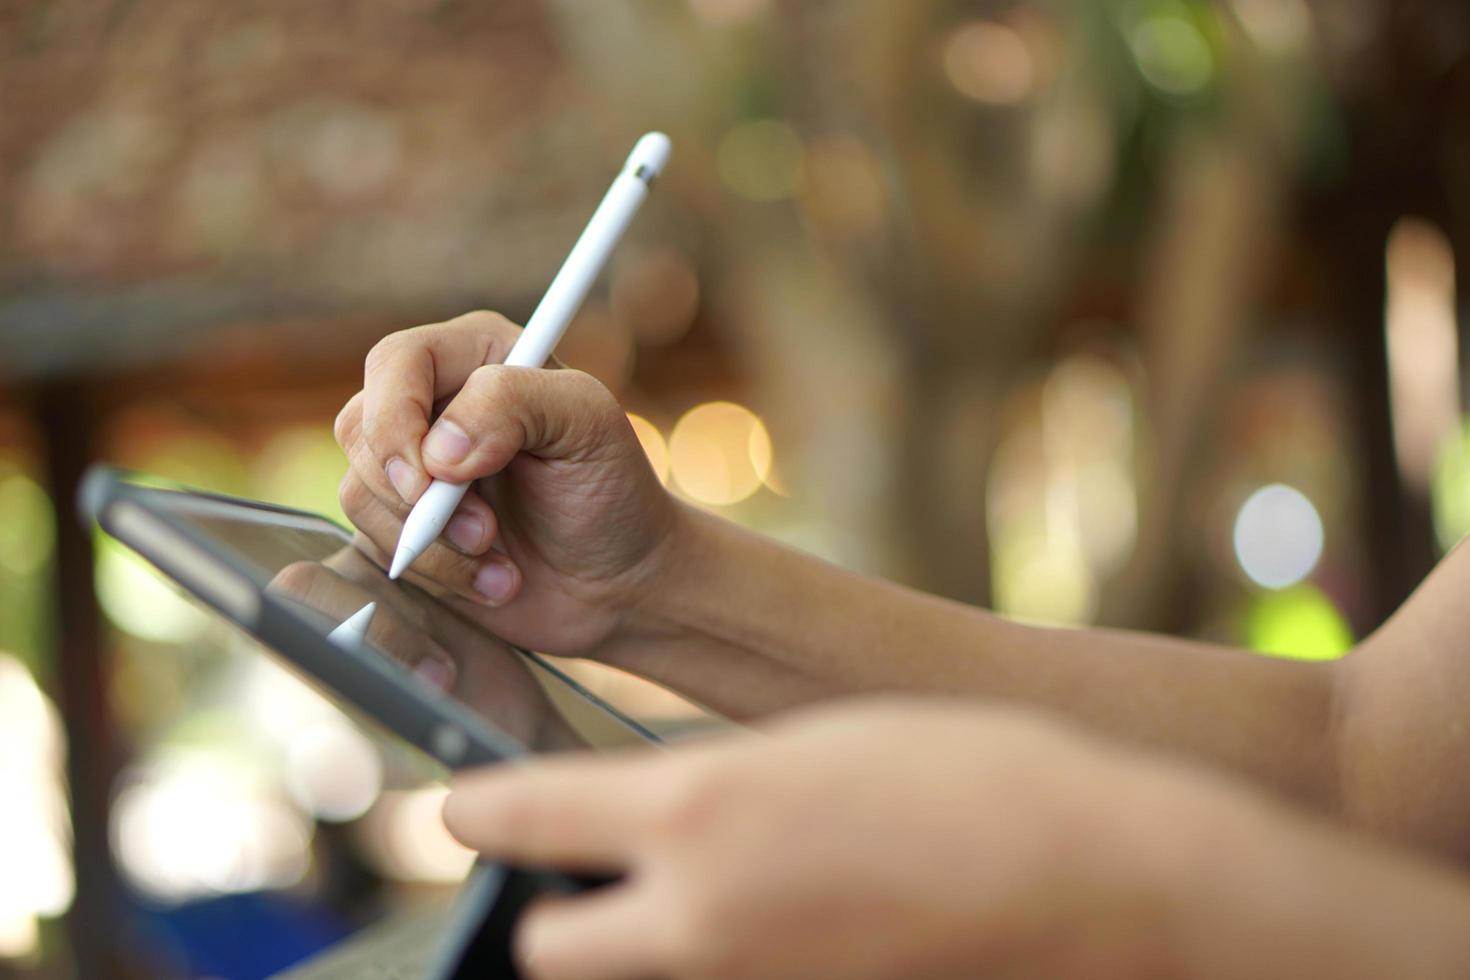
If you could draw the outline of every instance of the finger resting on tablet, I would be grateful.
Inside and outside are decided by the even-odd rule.
[[[624,869],[645,844],[657,821],[650,794],[641,791],[656,774],[649,764],[660,760],[595,758],[581,755],[539,761],[528,767],[495,766],[460,774],[453,780],[444,811],[445,825],[458,840],[490,857],[524,865],[583,871],[615,872]]]

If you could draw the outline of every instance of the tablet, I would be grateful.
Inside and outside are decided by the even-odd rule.
[[[157,485],[158,481],[106,467],[90,470],[81,492],[82,513],[190,593],[238,625],[332,697],[451,769],[520,760],[532,753],[660,740],[653,732],[596,696],[537,654],[505,644],[462,617],[432,593],[432,584],[389,580],[384,570],[353,543],[353,534],[324,517],[264,503]],[[504,909],[507,889],[516,891],[519,902],[538,890],[578,891],[594,883],[548,872],[524,875],[493,867],[479,871],[464,893],[472,907],[462,914],[460,946],[493,906]],[[377,605],[365,639],[344,643],[328,638],[332,631],[371,601]],[[504,941],[509,926],[499,922],[496,941]]]

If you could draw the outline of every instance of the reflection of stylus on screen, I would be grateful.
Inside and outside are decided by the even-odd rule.
[[[654,132],[641,137],[561,267],[507,357],[506,365],[539,368],[544,364],[559,341],[670,157],[672,144],[666,135]],[[442,532],[470,484],[435,480],[413,506],[406,520],[390,566],[389,577],[396,580]],[[341,630],[367,613],[360,630],[364,635],[372,615],[367,606],[337,629]]]
[[[370,602],[328,633],[328,639],[340,647],[355,648],[363,642],[371,625],[377,602]]]

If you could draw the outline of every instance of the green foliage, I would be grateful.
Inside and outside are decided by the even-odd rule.
[[[1347,623],[1328,597],[1314,586],[1303,584],[1289,589],[1263,594],[1255,600],[1247,616],[1246,641],[1250,648],[1262,654],[1298,660],[1333,660],[1348,652],[1353,644],[1353,635]]]
[[[1462,420],[1460,427],[1448,437],[1440,450],[1431,484],[1431,506],[1437,540],[1443,550],[1448,551],[1470,531],[1470,420]]]
[[[49,650],[53,627],[48,585],[53,573],[56,519],[55,510],[47,493],[18,458],[0,455],[0,596],[0,649],[16,653],[34,673],[42,673],[45,651]]]

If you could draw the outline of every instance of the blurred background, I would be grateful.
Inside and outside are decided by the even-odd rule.
[[[834,561],[1038,622],[1152,629],[1245,645],[1267,655],[1330,659],[1377,626],[1470,526],[1470,459],[1457,295],[1470,229],[1470,9],[1460,0],[714,0],[384,0],[203,4],[186,0],[16,0],[0,6],[0,905],[0,976],[262,977],[379,916],[450,890],[468,863],[438,825],[440,793],[423,767],[331,706],[74,517],[78,474],[101,459],[204,487],[331,513],[345,463],[329,432],[372,344],[390,331],[483,307],[525,319],[638,134],[659,127],[675,139],[675,161],[560,351],[620,394],[661,477],[682,496]],[[689,708],[665,693],[610,674],[584,675],[673,725]]]

